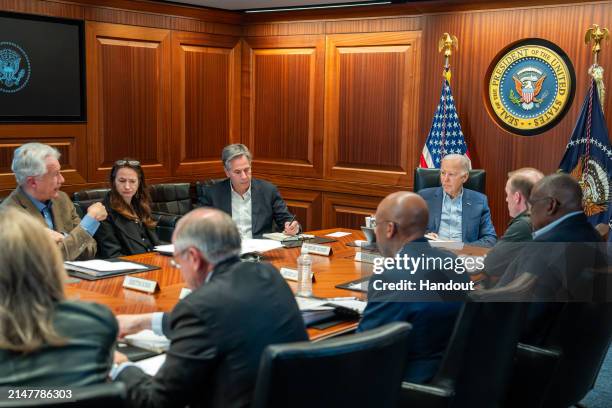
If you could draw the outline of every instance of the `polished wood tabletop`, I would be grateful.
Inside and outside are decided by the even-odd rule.
[[[66,286],[67,298],[100,303],[106,305],[116,314],[133,314],[172,310],[178,301],[181,289],[185,287],[180,271],[170,265],[170,257],[155,253],[148,253],[126,257],[126,259],[161,267],[157,270],[129,275],[158,282],[160,289],[153,295],[121,287],[126,275],[93,281],[80,280],[72,278]],[[332,253],[329,257],[312,255],[315,280],[313,284],[313,295],[319,297],[340,297],[353,296],[365,300],[365,293],[338,289],[334,285],[361,278],[359,277],[372,275],[372,264],[354,261],[356,249],[345,244],[364,237],[361,231],[336,228],[312,232],[317,236],[324,236],[332,232],[341,231],[351,233],[343,237],[337,238],[337,242],[324,244],[332,247]],[[265,253],[265,261],[270,262],[278,268],[285,267],[296,269],[300,248],[279,248]],[[322,330],[308,328],[308,334],[312,340],[318,340],[353,330],[356,326],[357,322],[347,322]],[[291,281],[286,281],[295,292],[297,284]]]
[[[133,314],[172,310],[178,301],[181,289],[186,287],[178,269],[172,267],[170,263],[171,257],[155,253],[128,256],[126,259],[161,267],[159,270],[130,274],[132,276],[156,281],[160,288],[155,294],[149,294],[122,287],[126,275],[93,281],[80,280],[72,278],[66,286],[67,298],[100,303],[106,305],[116,314]],[[346,244],[353,241],[365,239],[363,233],[355,230],[336,228],[325,230],[315,231],[311,234],[323,237],[330,233],[340,231],[351,234],[337,238],[337,242],[324,244],[332,247],[332,253],[329,257],[312,255],[315,280],[313,284],[313,296],[325,298],[353,296],[366,301],[365,293],[334,288],[338,284],[358,279],[372,274],[373,264],[354,261],[356,248]],[[297,258],[300,254],[300,248],[281,248],[265,252],[265,260],[280,269],[281,267],[296,268]],[[308,333],[311,340],[320,340],[354,330],[358,322],[345,322],[322,330],[309,328]],[[457,253],[475,256],[483,256],[489,249],[466,246]],[[286,281],[295,293],[297,286],[296,282]]]

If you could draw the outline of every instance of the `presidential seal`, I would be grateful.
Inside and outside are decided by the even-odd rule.
[[[560,48],[546,40],[538,39],[527,39],[514,44],[500,53],[489,69],[488,82],[488,93],[489,111],[500,126],[514,133],[522,135],[533,135],[541,133],[553,127],[563,116],[571,104],[574,94],[575,73],[570,60]]]
[[[23,89],[27,84],[30,78],[31,70],[29,58],[24,50],[17,44],[10,42],[0,42],[0,92],[7,93],[14,93]]]

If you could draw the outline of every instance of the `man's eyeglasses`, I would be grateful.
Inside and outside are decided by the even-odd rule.
[[[185,252],[189,250],[189,248],[187,248],[183,250],[173,255],[173,256],[170,260],[170,264],[173,268],[180,269],[181,269],[181,265],[178,263],[177,258],[181,257]]]
[[[128,166],[138,167],[140,166],[140,162],[136,160],[130,160],[120,159],[115,162],[115,165],[119,166],[130,165]]]

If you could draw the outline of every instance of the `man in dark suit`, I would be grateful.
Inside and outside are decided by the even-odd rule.
[[[607,266],[605,247],[600,235],[588,221],[582,206],[582,190],[576,181],[568,174],[553,174],[544,178],[534,186],[529,200],[534,234],[533,242],[522,250],[520,254],[510,265],[498,283],[498,287],[506,286],[525,273],[534,277],[529,283],[532,288],[527,294],[529,300],[536,302],[530,308],[525,336],[525,340],[535,343],[544,336],[555,315],[564,301],[591,301],[593,293],[593,271]]]
[[[417,192],[427,201],[429,212],[429,220],[427,228],[432,237],[444,240],[459,241],[478,246],[490,247],[495,244],[497,237],[493,226],[486,196],[478,192],[463,188],[463,184],[467,181],[469,175],[470,163],[466,156],[456,154],[445,155],[442,161],[440,175],[442,187],[425,188]]]
[[[222,153],[222,160],[227,179],[219,183],[205,187],[203,194],[199,199],[199,203],[203,206],[217,208],[231,215],[237,225],[242,238],[258,238],[265,233],[272,232],[274,222],[277,229],[291,236],[299,233],[300,227],[294,216],[289,213],[286,204],[275,186],[267,181],[251,178],[251,154],[246,146],[242,144],[233,144],[225,147]]]
[[[368,285],[368,302],[357,331],[369,330],[394,321],[407,321],[413,325],[407,344],[409,360],[405,377],[408,382],[425,383],[435,375],[448,342],[466,290],[471,290],[471,285],[465,272],[448,265],[454,265],[457,259],[452,253],[431,247],[424,237],[428,216],[428,210],[425,201],[416,194],[408,192],[397,192],[386,197],[379,205],[376,212],[376,242],[382,255],[388,259],[392,257],[401,261],[381,271],[374,271]],[[459,284],[460,288],[453,290],[439,290],[421,287],[425,283],[447,284],[452,283]],[[399,290],[390,288],[389,284],[396,285],[411,281],[415,286]],[[429,263],[413,267],[410,259]]]
[[[227,214],[215,209],[196,209],[181,219],[174,233],[174,258],[187,285],[193,292],[179,302],[171,313],[128,316],[118,316],[121,335],[147,328],[158,331],[160,325],[163,332],[171,341],[165,362],[154,377],[149,377],[138,368],[131,366],[119,355],[116,361],[122,363],[111,372],[113,379],[127,383],[129,406],[143,407],[249,407],[261,356],[266,345],[307,340],[304,324],[291,290],[275,268],[267,263],[239,262],[241,239],[235,224]]]
[[[59,161],[60,153],[53,147],[39,143],[26,143],[15,150],[11,168],[15,175],[18,186],[2,203],[2,207],[13,207],[23,211],[36,219],[46,228],[45,230],[57,244],[64,260],[87,259],[93,258],[96,253],[96,242],[93,237],[100,224],[107,216],[106,210],[100,202],[89,207],[84,218],[80,219],[70,198],[64,193],[60,189],[64,179],[60,171],[61,167]]]
[[[494,280],[499,279],[503,274],[511,262],[520,252],[527,242],[532,241],[532,227],[528,202],[533,186],[544,177],[543,173],[536,169],[527,167],[509,173],[507,182],[505,187],[507,207],[511,218],[505,233],[487,255],[485,259],[485,267],[484,271],[486,275]]]

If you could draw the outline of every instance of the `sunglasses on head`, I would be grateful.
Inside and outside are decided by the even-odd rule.
[[[115,162],[115,165],[120,166],[127,165],[136,167],[140,166],[140,162],[136,160],[130,160],[120,159]]]

